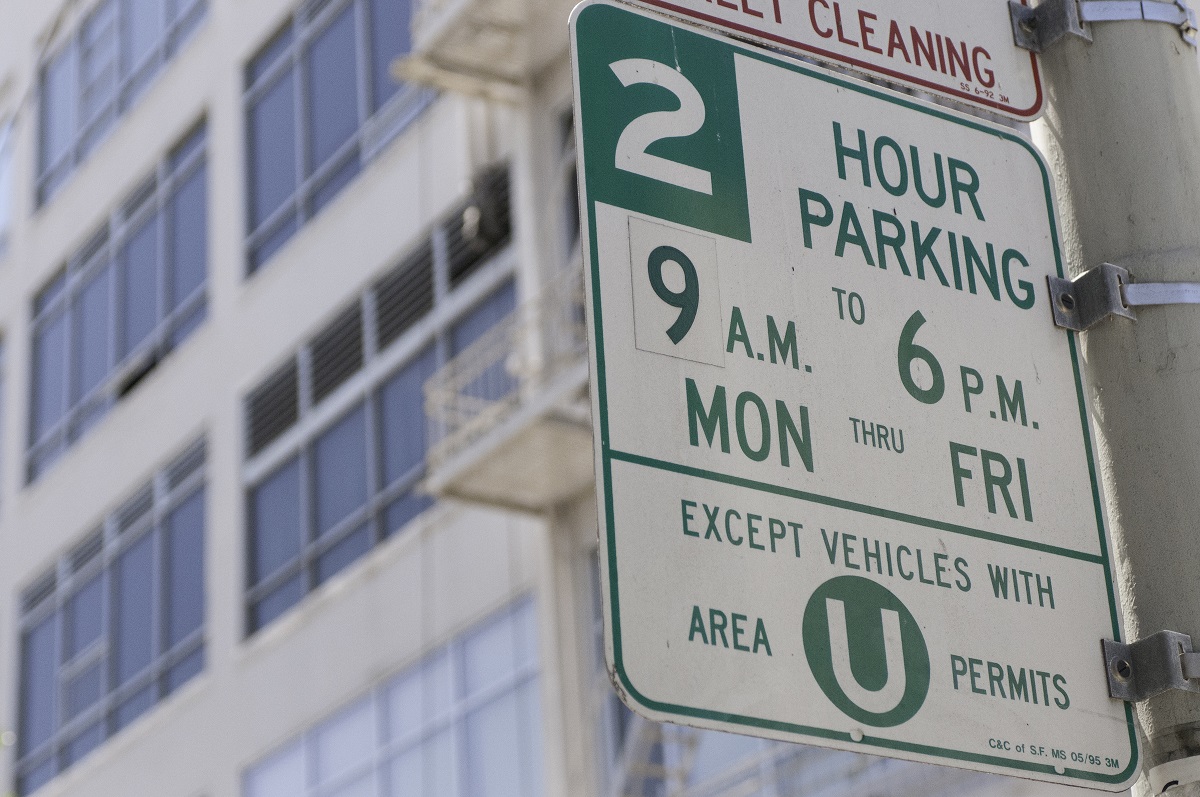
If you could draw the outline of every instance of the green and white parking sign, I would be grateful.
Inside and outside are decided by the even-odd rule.
[[[581,176],[608,663],[616,686],[630,707],[653,719],[1113,790],[1128,787],[1139,770],[1131,707],[1108,696],[1100,639],[1120,639],[1119,615],[1076,339],[1053,325],[1046,276],[1064,274],[1047,167],[1021,134],[623,6],[597,0],[577,6],[572,21]]]

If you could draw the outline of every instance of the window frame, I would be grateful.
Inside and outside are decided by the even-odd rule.
[[[265,266],[282,247],[339,195],[438,95],[435,90],[404,82],[390,97],[380,102],[375,96],[371,0],[310,0],[293,13],[284,24],[273,31],[243,66],[242,109],[244,125],[245,189],[244,277],[248,278]],[[354,32],[354,56],[358,120],[355,130],[324,162],[309,167],[312,150],[312,110],[310,106],[311,47],[348,7],[352,11]],[[257,105],[284,79],[291,80],[292,189],[282,201],[255,223],[256,173],[252,116]],[[340,173],[354,163],[356,172],[337,185]],[[318,203],[320,193],[333,185],[331,193]],[[266,65],[256,64],[263,57]]]
[[[518,734],[516,742],[527,754],[519,757],[522,794],[544,794],[544,721],[542,715],[540,630],[538,626],[537,603],[531,595],[522,595],[373,685],[366,693],[340,705],[300,733],[256,759],[241,772],[241,797],[258,797],[249,791],[255,769],[299,753],[303,772],[302,792],[295,797],[323,797],[370,776],[375,797],[382,797],[391,784],[390,765],[404,753],[420,749],[428,741],[448,731],[452,739],[453,777],[460,795],[467,793],[469,766],[468,722],[475,712],[509,695],[521,695],[525,689],[534,688],[537,713],[536,742],[531,734]],[[445,712],[431,718],[423,712],[418,727],[404,738],[390,738],[390,691],[409,678],[416,678],[424,686],[424,670],[443,657],[448,660],[450,699]],[[344,717],[366,706],[371,710],[371,753],[365,760],[323,782],[318,782],[318,736]],[[502,678],[474,692],[467,692],[465,673],[468,642],[505,623],[514,643],[512,667]],[[537,756],[528,755],[531,742],[537,745]],[[533,765],[533,771],[526,771],[525,762]],[[527,629],[532,631],[532,639],[525,639]]]
[[[30,358],[28,431],[24,459],[24,483],[33,483],[89,432],[136,383],[196,330],[206,318],[210,252],[207,240],[210,227],[207,124],[203,119],[191,127],[159,161],[151,174],[109,212],[106,218],[34,296],[30,325]],[[156,219],[154,272],[157,292],[157,314],[151,329],[139,342],[126,351],[122,340],[127,316],[123,291],[127,269],[122,260],[128,245],[151,219]],[[174,306],[172,294],[177,265],[172,246],[177,225],[171,204],[194,176],[202,172],[205,249],[204,279]],[[105,375],[96,383],[77,395],[79,348],[77,338],[80,328],[78,300],[96,276],[106,272],[109,284]],[[64,354],[60,363],[62,383],[60,403],[51,422],[40,421],[39,347],[43,330],[64,321]]]
[[[50,736],[30,750],[20,738],[13,762],[14,792],[27,795],[24,778],[52,761],[51,780],[71,768],[78,759],[70,760],[70,745],[99,725],[102,739],[79,758],[97,749],[204,671],[206,666],[207,596],[203,555],[200,562],[200,625],[172,644],[168,636],[169,605],[172,595],[169,567],[170,521],[176,511],[198,496],[202,507],[201,546],[207,552],[209,519],[206,443],[202,438],[193,442],[110,512],[24,590],[18,621],[17,723],[23,731],[27,718],[25,657],[28,635],[47,619],[53,618],[53,717]],[[119,568],[123,555],[149,539],[151,547],[151,661],[120,684],[115,671],[118,647],[116,594]],[[69,619],[73,599],[96,580],[100,583],[100,632],[82,648],[68,655],[71,626]],[[100,695],[89,705],[68,716],[67,696],[74,679],[100,663]],[[118,712],[147,689],[152,689],[152,704],[119,726]],[[167,681],[174,670],[199,654],[199,667],[173,686]]]
[[[126,54],[130,46],[126,39],[124,26],[130,0],[99,0],[80,15],[70,34],[39,57],[34,94],[37,106],[37,135],[34,181],[34,208],[42,208],[68,183],[72,174],[103,141],[126,113],[130,111],[153,81],[185,46],[207,16],[208,0],[162,0],[164,12],[171,11],[169,21],[166,14],[156,42],[142,62],[126,71]],[[90,23],[103,13],[112,13],[108,34],[112,37],[104,46],[112,48],[107,98],[92,115],[85,114],[85,94],[88,82],[85,76],[85,33]],[[52,161],[46,160],[46,79],[48,68],[62,56],[69,57],[69,79],[66,85],[69,119],[66,148]]]
[[[425,459],[389,484],[385,482],[381,391],[390,381],[427,352],[433,351],[433,373],[452,357],[451,340],[453,329],[503,290],[516,290],[516,248],[509,243],[454,290],[449,287],[449,266],[444,245],[435,244],[433,265],[434,307],[397,339],[380,350],[375,335],[375,293],[369,286],[356,297],[362,307],[364,366],[320,401],[313,403],[311,344],[302,345],[297,353],[299,405],[297,422],[257,454],[245,460],[242,473],[245,533],[244,544],[245,570],[243,632],[246,637],[255,635],[316,591],[325,583],[316,572],[320,557],[357,532],[365,523],[370,541],[365,555],[391,537],[396,536],[416,518],[408,518],[399,529],[386,528],[387,508],[407,496],[413,496],[426,473]],[[367,500],[322,534],[318,532],[314,448],[325,433],[361,407],[366,410]],[[293,462],[299,462],[301,553],[254,583],[256,536],[254,512],[255,491]],[[256,622],[255,609],[298,575],[301,579],[301,597],[264,623]]]

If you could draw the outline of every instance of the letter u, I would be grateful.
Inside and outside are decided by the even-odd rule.
[[[881,613],[887,681],[879,690],[868,690],[861,685],[852,673],[844,602],[831,598],[826,598],[826,604],[833,674],[837,683],[847,698],[863,710],[877,714],[887,713],[897,708],[903,698],[906,686],[906,671],[904,666],[902,641],[899,615],[895,610],[881,608]]]

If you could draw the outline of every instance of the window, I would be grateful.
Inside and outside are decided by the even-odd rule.
[[[36,196],[38,205],[44,204],[111,129],[119,117],[129,110],[163,65],[173,57],[198,26],[206,10],[208,0],[102,0],[86,17],[67,43],[42,63],[39,80],[40,133]]]
[[[412,0],[311,0],[250,62],[245,69],[248,182],[247,186],[248,228],[247,254],[248,272],[254,272],[308,220],[330,202],[375,154],[429,102],[431,91],[394,82],[388,73],[392,61],[408,52]]]
[[[169,154],[154,173],[109,218],[34,299],[31,415],[27,477],[32,483],[68,447],[83,436],[119,398],[126,394],[203,321],[206,311],[207,240],[205,134],[202,124]]]
[[[9,244],[9,238],[13,220],[12,216],[13,210],[12,202],[13,180],[13,122],[11,119],[0,123],[0,257],[4,256]]]
[[[243,778],[243,797],[407,797],[411,795],[438,795],[442,797],[538,797],[543,793],[536,619],[533,602],[526,600],[475,627],[373,690],[369,695],[344,708],[291,743],[249,768]]]
[[[15,771],[17,794],[28,794],[86,755],[195,676],[204,667],[204,444],[199,441],[159,473],[22,593],[18,745]]]
[[[271,622],[316,587],[392,535],[432,504],[432,499],[415,490],[424,474],[427,441],[423,385],[440,365],[482,335],[513,310],[515,302],[511,257],[490,257],[496,247],[480,247],[475,260],[453,257],[449,247],[438,244],[478,200],[473,198],[455,211],[411,252],[246,398],[247,448],[252,461],[247,496],[248,517],[247,628],[250,634]],[[363,371],[352,393],[337,390]],[[296,427],[287,445],[270,445]],[[453,282],[456,263],[465,276]]]

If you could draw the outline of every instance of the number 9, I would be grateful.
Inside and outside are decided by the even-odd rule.
[[[674,344],[678,344],[688,333],[696,317],[699,301],[699,283],[696,268],[689,258],[677,248],[667,245],[663,245],[654,249],[650,254],[648,260],[648,273],[651,285],[656,295],[668,305],[679,309],[680,313],[675,321],[666,331],[668,336]],[[669,261],[675,262],[681,267],[684,278],[684,289],[678,292],[671,291],[664,282],[662,272],[664,263]]]

